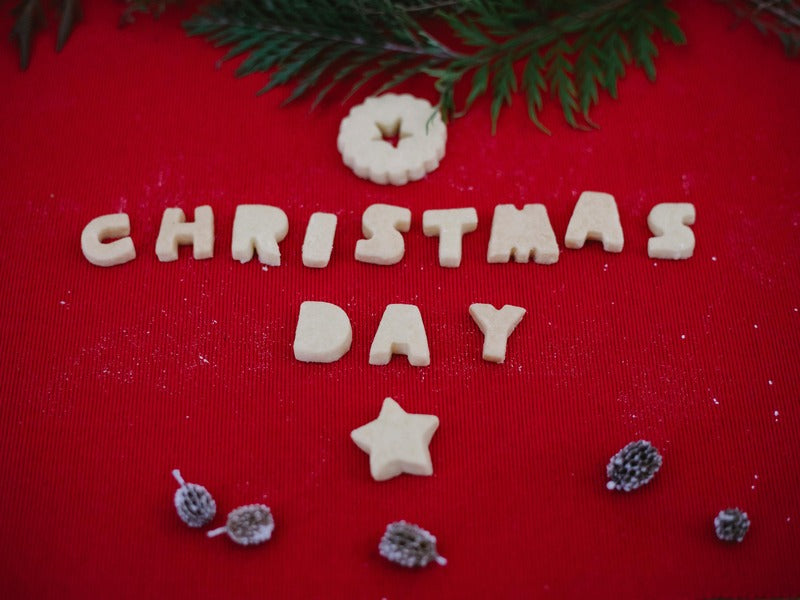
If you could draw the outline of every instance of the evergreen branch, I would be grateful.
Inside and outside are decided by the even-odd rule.
[[[262,92],[292,81],[297,83],[284,102],[290,102],[319,87],[312,108],[347,78],[358,75],[346,98],[379,78],[373,88],[380,94],[420,74],[431,76],[439,96],[438,108],[445,119],[465,114],[480,96],[489,94],[493,132],[503,107],[510,105],[519,88],[525,94],[530,118],[542,131],[547,131],[538,119],[546,91],[558,100],[567,123],[580,130],[594,125],[589,116],[590,108],[598,103],[600,87],[616,98],[618,81],[628,64],[639,66],[653,81],[657,48],[653,40],[656,31],[673,44],[686,41],[666,0],[537,0],[297,0],[217,0],[184,24],[188,34],[202,36],[219,46],[231,46],[224,59],[247,55],[237,69],[237,75],[269,71],[269,79]],[[456,88],[466,77],[472,81],[461,112],[456,109]],[[454,50],[430,32],[444,27],[464,50]]]
[[[56,51],[60,52],[71,34],[76,23],[82,19],[82,11],[79,0],[62,0],[61,7],[61,17],[58,29],[56,47]]]
[[[538,112],[542,109],[543,103],[542,96],[542,92],[547,91],[547,84],[543,75],[545,67],[545,62],[538,50],[532,52],[527,61],[523,73],[523,87],[525,91],[527,99],[527,105],[529,116],[533,123],[543,132],[549,135],[550,131],[541,123],[538,117]]]
[[[491,113],[492,123],[492,133],[496,133],[496,125],[502,105],[511,105],[513,95],[517,90],[517,82],[513,67],[513,64],[510,56],[505,56],[494,63],[494,68],[492,72],[492,80],[494,85],[494,89],[492,93]]]
[[[572,51],[568,42],[563,39],[552,45],[547,56],[549,64],[546,74],[550,89],[554,96],[558,97],[566,120],[573,128],[579,128],[578,123],[573,113],[579,108],[576,99],[577,93],[572,78],[573,68],[567,57]]]
[[[119,23],[120,28],[135,23],[134,13],[150,13],[156,19],[160,17],[166,9],[168,4],[176,4],[182,0],[123,0],[126,6],[120,16]]]
[[[83,19],[83,12],[80,0],[60,0],[49,2],[45,6],[41,0],[19,0],[12,11],[15,19],[11,35],[19,47],[20,63],[20,68],[26,71],[30,62],[33,39],[37,32],[45,27],[46,21],[46,8],[48,16],[54,11],[58,12],[59,16],[55,50],[61,52],[70,37],[75,27]],[[133,23],[133,12],[151,12],[156,18],[163,12],[167,4],[175,3],[181,0],[124,0],[126,7],[120,17],[120,26]]]
[[[433,78],[439,97],[438,109],[446,120],[466,113],[482,95],[488,95],[493,132],[503,107],[510,105],[518,90],[524,93],[530,118],[541,130],[547,131],[538,118],[546,91],[556,98],[569,125],[581,129],[594,125],[588,113],[599,102],[601,88],[615,98],[627,65],[634,64],[654,80],[657,49],[653,39],[656,32],[675,45],[686,41],[666,0],[214,0],[183,25],[190,35],[201,35],[216,45],[229,47],[223,60],[244,57],[235,72],[239,77],[265,71],[270,76],[259,94],[285,84],[295,84],[284,103],[291,102],[316,89],[313,108],[334,89],[355,77],[347,98],[370,83],[380,94],[422,73]],[[27,67],[34,33],[45,24],[42,0],[18,0],[13,36],[20,46],[20,66]],[[58,0],[61,14],[56,48],[60,51],[81,16],[80,0]],[[172,0],[126,0],[120,24],[132,23],[134,12],[149,12],[157,17]],[[786,22],[798,17],[793,1],[758,2],[758,9]],[[467,77],[472,82],[461,111],[457,111],[456,89]],[[784,30],[777,31],[787,46],[800,44]],[[443,39],[458,41],[459,49],[453,49]],[[444,32],[442,39],[430,31]]]
[[[221,33],[227,35],[222,45],[249,38],[257,39],[259,44],[269,44],[270,35],[285,36],[287,40],[304,44],[316,41],[323,41],[346,45],[354,52],[379,50],[383,53],[396,53],[412,57],[424,57],[453,58],[459,55],[437,42],[420,43],[401,19],[402,12],[396,13],[394,8],[390,8],[389,12],[359,11],[357,5],[365,3],[352,0],[341,2],[324,2],[281,0],[287,4],[281,7],[281,2],[265,3],[261,11],[255,7],[261,3],[253,0],[223,0],[218,3],[207,7],[184,24],[187,34],[210,37]],[[343,5],[349,5],[350,10],[342,11]],[[392,7],[389,3],[371,2]],[[286,54],[291,54],[296,48],[291,48]]]
[[[773,34],[777,36],[783,45],[786,55],[792,57],[800,57],[800,4],[792,0],[716,0],[725,5],[736,15],[738,21],[747,20],[763,35]]]
[[[360,77],[351,87],[348,97],[379,76],[389,77],[381,89],[389,89],[427,69],[433,69],[460,56],[422,28],[402,7],[383,0],[348,0],[321,2],[309,0],[270,2],[224,0],[207,7],[184,25],[189,35],[201,35],[218,45],[233,45],[225,56],[226,60],[244,54],[248,55],[237,69],[237,75],[272,71],[263,92],[296,79],[297,84],[284,102],[288,103],[304,95],[327,79],[311,105],[316,106],[333,88],[360,70]],[[433,9],[432,5],[406,1],[408,9]]]
[[[575,74],[578,102],[579,107],[584,119],[590,124],[595,126],[589,117],[589,109],[599,102],[599,93],[598,86],[602,85],[603,75],[600,65],[601,56],[597,46],[596,39],[592,32],[588,33],[580,38],[576,47],[577,57],[575,63]]]
[[[594,126],[588,115],[590,106],[598,102],[597,84],[607,89],[614,98],[617,94],[617,80],[625,74],[625,66],[633,60],[646,71],[651,80],[655,77],[654,58],[657,50],[651,39],[655,29],[674,44],[686,43],[683,34],[676,24],[677,15],[667,8],[665,2],[621,0],[601,2],[540,2],[532,6],[523,0],[502,0],[490,3],[477,0],[465,0],[465,16],[441,15],[464,45],[477,48],[475,53],[453,63],[450,69],[458,73],[447,81],[458,81],[461,75],[487,64],[494,65],[510,56],[512,61],[527,60],[523,73],[522,88],[527,93],[529,114],[540,129],[544,129],[538,119],[538,112],[541,108],[541,93],[548,90],[559,99],[566,121],[572,126],[583,130],[587,127],[575,118],[575,112],[579,107],[587,124]],[[495,93],[492,114],[494,129],[501,104]],[[500,96],[505,90],[505,80],[493,79],[491,85],[500,85]],[[481,93],[481,87],[474,86],[470,97]],[[571,47],[566,39],[575,39]],[[539,54],[546,51],[546,61]],[[629,45],[635,50],[632,57]]]
[[[446,9],[453,9],[457,10],[461,5],[461,0],[436,0],[428,2],[424,0],[414,1],[416,0],[405,0],[403,1],[396,1],[396,5],[407,13],[423,13]],[[365,8],[363,11],[366,14],[373,14],[381,11],[379,10]]]
[[[14,9],[14,14],[16,18],[12,31],[12,36],[16,41],[19,47],[20,57],[20,67],[23,71],[28,68],[30,61],[33,38],[36,32],[44,27],[45,23],[44,11],[42,6],[40,0],[21,0]]]

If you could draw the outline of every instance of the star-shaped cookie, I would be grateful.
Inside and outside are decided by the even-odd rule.
[[[378,418],[352,431],[351,438],[359,448],[370,455],[370,469],[372,477],[377,481],[383,481],[404,473],[419,475],[433,475],[433,469],[428,446],[439,424],[439,418],[433,415],[407,413],[391,398],[386,397]]]

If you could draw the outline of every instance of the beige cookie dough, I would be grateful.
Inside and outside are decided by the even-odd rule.
[[[289,227],[288,218],[282,209],[267,205],[238,205],[236,211],[233,226],[231,252],[234,259],[244,263],[249,262],[256,250],[260,263],[272,266],[278,266],[282,263],[278,243],[286,237]]]
[[[460,266],[462,258],[462,238],[464,234],[475,231],[478,224],[478,218],[475,208],[463,208],[459,209],[427,210],[423,212],[423,231],[426,236],[439,236],[439,266],[455,268]]]
[[[408,232],[411,222],[411,211],[406,208],[384,204],[373,204],[366,209],[362,216],[362,232],[366,239],[358,240],[355,249],[355,259],[362,262],[380,265],[392,265],[398,263],[403,257],[405,250],[404,239],[400,232]]]
[[[579,198],[569,222],[565,237],[565,246],[572,249],[579,249],[583,247],[586,240],[594,240],[602,242],[604,250],[608,252],[621,252],[624,244],[624,238],[616,202],[613,196],[606,193],[586,191]]]
[[[495,206],[487,255],[487,263],[507,263],[512,255],[517,263],[527,263],[532,255],[536,264],[555,264],[559,257],[559,248],[545,206],[541,204],[525,204],[522,210],[517,210],[515,206],[510,204],[504,204]]]
[[[385,365],[389,363],[393,354],[399,354],[406,355],[410,364],[414,366],[428,366],[430,362],[430,353],[426,334],[421,314],[417,306],[405,304],[389,304],[385,310],[371,346],[369,356],[369,365]]]
[[[325,302],[305,301],[300,307],[293,348],[295,358],[300,361],[318,363],[330,363],[338,360],[349,351],[352,341],[352,330],[350,321],[346,313],[337,305]]]
[[[508,338],[520,322],[526,313],[524,308],[511,305],[505,305],[499,310],[489,304],[473,303],[469,309],[469,313],[484,335],[484,340],[482,356],[485,361],[497,363],[501,363],[505,361]]]
[[[386,398],[377,419],[352,431],[351,438],[358,447],[370,455],[370,473],[375,481],[384,481],[403,473],[428,476],[434,474],[429,448],[430,442],[439,425],[439,419],[434,415],[406,413],[392,398]]]
[[[647,221],[650,230],[656,237],[648,239],[648,257],[653,258],[675,260],[690,258],[693,254],[695,243],[695,237],[692,229],[687,225],[694,225],[696,214],[694,205],[690,203],[662,203],[654,206],[649,214]]]
[[[165,262],[178,260],[178,245],[193,244],[193,257],[198,260],[212,258],[214,250],[214,216],[211,206],[204,205],[196,208],[194,212],[195,222],[187,222],[183,210],[179,208],[168,208],[164,210],[160,229],[156,244],[156,253],[160,261]]]
[[[136,258],[136,251],[132,240],[129,236],[130,232],[130,223],[129,216],[125,213],[102,215],[89,222],[82,231],[81,240],[81,249],[86,259],[95,266],[108,267],[126,263]],[[120,238],[110,242],[105,242],[106,239]]]
[[[353,170],[357,176],[381,184],[403,185],[410,181],[418,180],[437,168],[445,153],[447,131],[439,113],[428,101],[405,94],[399,95],[391,94],[368,98],[361,104],[352,108],[349,114],[341,122],[337,141],[337,145],[345,164]],[[400,137],[396,147],[383,138],[395,136]]]
[[[302,247],[302,261],[304,266],[312,268],[323,268],[328,265],[332,251],[337,223],[337,216],[331,213],[315,212],[310,217]]]

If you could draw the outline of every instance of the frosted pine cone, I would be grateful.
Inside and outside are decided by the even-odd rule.
[[[174,496],[174,502],[175,508],[181,520],[190,527],[197,528],[204,526],[213,519],[216,513],[216,503],[205,487],[192,483],[186,483],[181,476],[179,470],[175,469],[172,474],[180,485]]]
[[[640,440],[628,444],[612,457],[607,467],[607,475],[609,479],[607,486],[608,490],[632,491],[649,482],[662,465],[662,458],[657,449],[648,441]]]
[[[379,553],[388,560],[408,568],[423,567],[433,561],[444,566],[448,562],[438,554],[436,547],[436,538],[428,531],[405,521],[397,521],[389,524],[379,544]]]
[[[270,539],[275,526],[274,520],[270,508],[262,504],[253,504],[239,507],[229,513],[226,526],[207,532],[208,537],[214,537],[225,532],[233,542],[243,545],[253,545],[260,544]]]
[[[742,541],[750,526],[750,521],[746,512],[741,511],[739,508],[729,508],[719,512],[714,521],[715,528],[717,537],[722,541],[731,542],[742,542]]]

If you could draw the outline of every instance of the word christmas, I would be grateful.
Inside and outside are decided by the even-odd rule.
[[[516,262],[526,263],[532,258],[537,264],[555,264],[559,257],[558,244],[544,204],[527,204],[520,210],[510,203],[495,206],[487,254],[488,263],[506,263],[513,257]],[[231,256],[243,263],[250,261],[256,252],[260,262],[273,267],[281,264],[279,244],[287,235],[289,224],[285,211],[270,205],[238,205],[233,223]],[[362,217],[363,238],[355,246],[355,260],[380,265],[394,265],[402,260],[405,248],[402,232],[410,231],[411,213],[407,208],[375,203],[365,210]],[[601,241],[606,252],[622,252],[624,239],[615,199],[611,194],[586,191],[579,197],[565,233],[564,243],[567,248],[580,249],[588,239]],[[164,211],[155,250],[160,261],[177,261],[179,245],[192,245],[194,259],[212,258],[214,254],[214,216],[210,205],[195,208],[194,222],[187,222],[181,208],[168,208]],[[652,209],[646,222],[655,237],[648,240],[648,256],[662,259],[686,259],[693,255],[695,237],[689,226],[695,222],[695,206],[687,203],[661,203]],[[98,216],[87,224],[82,233],[81,245],[84,256],[92,264],[107,267],[129,262],[137,256],[130,236],[130,220],[126,213]],[[474,208],[423,211],[422,225],[425,236],[439,236],[439,264],[443,267],[460,267],[463,235],[476,230],[479,219]],[[305,267],[324,268],[329,264],[338,219],[334,214],[318,212],[310,216],[302,248],[302,260]]]

